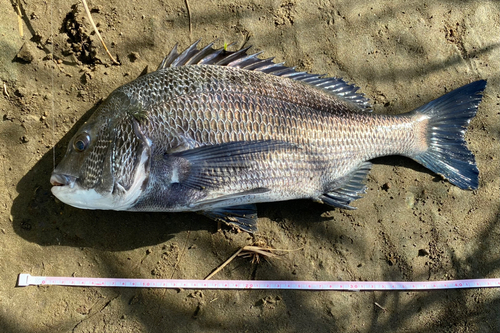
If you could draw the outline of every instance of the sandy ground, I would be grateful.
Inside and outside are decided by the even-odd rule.
[[[182,332],[186,331],[279,332],[433,332],[491,332],[500,330],[500,289],[407,292],[216,291],[35,287],[15,288],[18,273],[38,275],[156,278],[203,278],[242,246],[258,241],[278,249],[289,249],[280,258],[256,263],[239,257],[215,277],[221,279],[363,280],[431,280],[500,277],[500,228],[499,223],[500,153],[500,5],[493,1],[295,1],[189,1],[192,31],[185,0],[92,1],[88,4],[110,50],[122,64],[113,66],[92,32],[77,1],[20,1],[21,22],[14,6],[6,0],[0,0],[0,77],[3,91],[0,100],[0,154],[1,158],[0,209],[0,332]],[[376,113],[404,113],[472,80],[489,79],[477,117],[472,122],[467,135],[469,146],[475,154],[480,172],[480,188],[475,191],[462,191],[413,162],[396,156],[377,160],[368,180],[368,193],[355,203],[357,211],[343,211],[307,201],[260,204],[259,235],[240,234],[196,214],[153,214],[117,212],[83,211],[59,203],[50,193],[49,176],[54,165],[60,160],[73,133],[111,91],[157,65],[177,41],[182,49],[198,38],[249,45],[300,69],[342,77],[360,86],[362,91],[373,100]]]

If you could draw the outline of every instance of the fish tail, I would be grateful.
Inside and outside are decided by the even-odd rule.
[[[473,153],[468,149],[464,137],[466,129],[470,121],[476,114],[478,106],[482,98],[482,93],[486,85],[486,80],[480,80],[466,85],[450,92],[411,112],[418,116],[424,115],[427,120],[426,133],[427,149],[410,157],[434,172],[441,175],[455,185],[463,189],[478,189],[478,171]]]

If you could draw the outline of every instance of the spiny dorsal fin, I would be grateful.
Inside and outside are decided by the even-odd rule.
[[[263,52],[259,52],[252,54],[246,54],[250,47],[243,48],[237,51],[229,51],[225,48],[217,49],[213,48],[214,42],[198,50],[199,39],[180,54],[177,52],[177,43],[173,48],[169,55],[163,59],[157,70],[161,70],[170,67],[176,67],[190,65],[213,65],[233,67],[262,72],[273,75],[297,80],[322,89],[354,104],[364,111],[371,111],[371,106],[368,99],[362,94],[357,92],[359,88],[353,84],[349,84],[340,78],[328,77],[327,76],[296,71],[294,67],[290,67],[284,66],[284,63],[274,63],[273,58],[261,59],[257,57]]]

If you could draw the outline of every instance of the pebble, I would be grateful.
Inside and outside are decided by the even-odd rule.
[[[131,62],[134,62],[140,58],[140,56],[138,52],[131,52],[128,56]]]
[[[16,59],[22,62],[26,63],[30,63],[32,62],[34,58],[29,46],[29,45],[26,41],[22,46],[18,53],[16,55]]]

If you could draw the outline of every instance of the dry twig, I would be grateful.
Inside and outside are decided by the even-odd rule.
[[[232,260],[238,256],[245,258],[252,258],[252,263],[260,263],[260,258],[273,258],[279,256],[272,251],[278,251],[283,252],[300,250],[302,248],[294,250],[283,250],[275,249],[270,247],[258,246],[261,244],[257,243],[255,245],[245,246],[241,248],[237,251],[222,264],[218,267],[210,274],[204,279],[207,280],[211,278],[229,264]]]
[[[192,38],[192,23],[190,7],[188,1],[189,0],[185,0],[185,3],[187,11],[189,23],[189,27],[190,39]]]
[[[278,256],[274,253],[271,251],[275,251],[277,250],[269,247],[253,246],[246,246],[242,248],[243,252],[238,255],[244,258],[252,258],[252,263],[260,263],[260,259],[261,257],[266,258],[270,258]]]
[[[86,13],[92,25],[106,52],[111,59],[114,65],[120,65],[120,63],[114,59],[114,58],[109,51],[104,42],[94,22],[89,9],[87,5],[86,0],[82,0],[83,5]]]
[[[3,84],[3,91],[5,95],[9,98],[10,98],[10,96],[8,92],[6,83],[4,81]]]
[[[379,304],[376,302],[373,303],[378,307],[384,311],[382,312],[387,312],[387,309],[383,307]]]
[[[21,7],[20,0],[17,0],[17,3],[14,3],[14,6],[16,10],[17,14],[19,31],[21,37],[25,36],[24,35],[23,28],[23,22],[22,18],[23,16],[21,12]]]
[[[232,261],[235,257],[239,255],[240,253],[244,248],[241,248],[237,251],[228,259],[221,265],[218,267],[210,274],[204,279],[207,280],[208,280],[221,270]]]

